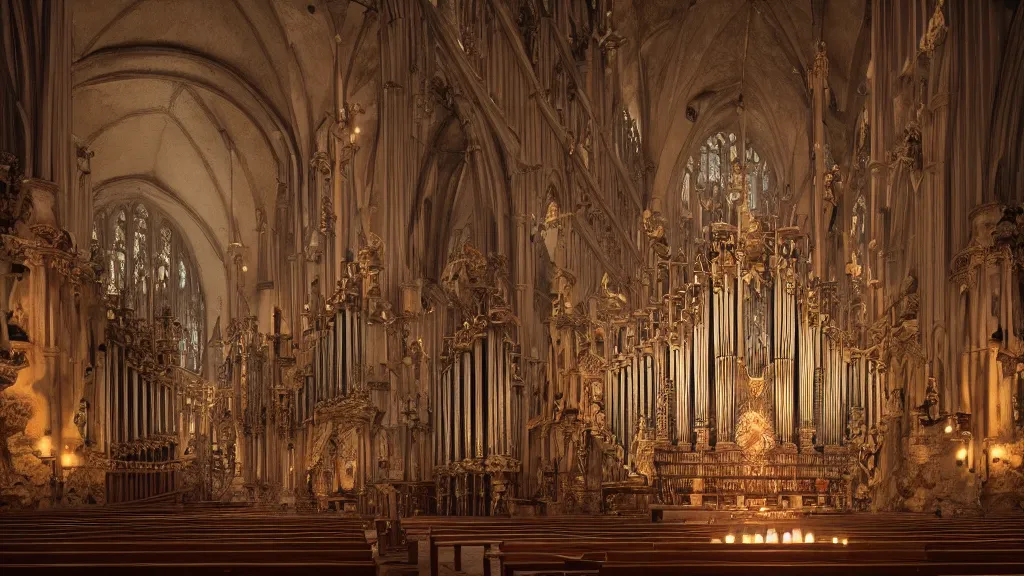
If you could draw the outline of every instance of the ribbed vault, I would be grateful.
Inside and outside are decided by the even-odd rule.
[[[781,2],[765,0],[693,0],[616,3],[616,10],[621,10],[622,34],[628,40],[623,50],[626,102],[648,102],[647,106],[633,105],[635,114],[642,118],[646,151],[656,167],[652,191],[655,198],[677,198],[686,160],[708,136],[722,130],[739,132],[738,102],[742,91],[748,141],[755,142],[778,172],[781,185],[788,184],[802,195],[810,188],[810,98],[806,80],[814,58],[816,41],[821,37],[826,42],[833,100],[827,119],[829,131],[840,137],[850,131],[855,115],[849,114],[857,93],[849,78],[861,78],[867,63],[862,53],[867,33],[865,3]]]
[[[350,48],[362,18],[349,18],[349,12],[362,13],[363,7],[345,2],[306,2],[290,0],[81,0],[74,5],[74,135],[93,151],[92,178],[96,206],[132,196],[148,198],[173,218],[192,244],[207,293],[209,327],[227,295],[227,246],[238,240],[246,247],[246,261],[256,262],[257,209],[273,214],[279,180],[287,184],[290,195],[300,197],[308,172],[301,159],[310,157],[314,129],[336,105],[334,76],[335,54]],[[365,66],[355,66],[348,92],[356,93],[371,77]]]

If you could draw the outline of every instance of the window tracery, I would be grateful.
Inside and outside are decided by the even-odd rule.
[[[107,265],[104,274],[104,286],[108,295],[122,297],[123,305],[134,310],[137,317],[153,319],[167,306],[185,329],[179,346],[182,366],[197,373],[201,367],[203,338],[205,334],[205,302],[196,264],[190,246],[171,220],[152,207],[138,200],[98,210],[94,219],[93,238],[102,248]]]
[[[738,181],[731,167],[740,157],[740,144],[735,133],[720,132],[709,137],[701,146],[696,156],[690,156],[687,160],[683,175],[680,195],[684,217],[691,217],[695,209],[694,200],[698,200],[705,209],[712,212],[718,217],[723,218],[734,209],[734,203],[739,200],[738,192],[744,183]],[[746,169],[747,200],[750,211],[771,210],[771,171],[767,161],[754,147],[748,144],[744,153]]]

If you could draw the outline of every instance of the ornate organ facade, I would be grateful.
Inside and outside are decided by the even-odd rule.
[[[1021,51],[1021,9],[1004,23],[996,3],[932,0],[905,3],[859,0],[836,10],[860,22],[855,34],[839,34],[816,17],[787,9],[799,32],[757,3],[738,3],[728,20],[707,2],[683,9],[605,0],[481,0],[296,3],[267,0],[221,7],[183,1],[181,11],[194,24],[170,45],[138,22],[161,21],[157,2],[97,26],[68,2],[47,3],[48,19],[4,19],[19,68],[54,70],[53,91],[34,79],[3,84],[2,343],[0,497],[12,506],[67,505],[135,500],[242,501],[385,516],[603,513],[662,505],[704,508],[997,509],[1020,492],[1022,361],[1022,221],[1019,135],[998,126],[1019,125],[1020,71],[1004,64]],[[662,21],[679,23],[706,60],[668,48]],[[40,33],[67,40],[44,49],[26,40]],[[8,119],[6,102],[39,104]],[[978,25],[993,46],[975,47]],[[969,75],[981,97],[955,82]],[[259,42],[236,32],[248,21]]]

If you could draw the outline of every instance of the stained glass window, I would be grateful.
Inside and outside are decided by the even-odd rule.
[[[96,213],[93,237],[103,250],[107,264],[104,282],[108,294],[122,296],[124,305],[133,308],[137,317],[150,318],[158,316],[167,306],[184,327],[184,333],[180,346],[182,366],[193,371],[200,371],[205,333],[205,305],[202,288],[192,252],[187,240],[178,230],[174,222],[150,205],[136,201],[125,204],[105,207]]]
[[[757,149],[748,143],[743,154],[747,173],[739,179],[734,172],[734,162],[740,159],[739,139],[736,134],[720,132],[709,137],[700,148],[697,157],[690,156],[687,160],[682,179],[681,201],[683,214],[687,215],[696,208],[692,205],[693,195],[697,195],[705,209],[713,211],[715,218],[730,218],[729,214],[735,214],[735,203],[740,197],[737,191],[745,186],[748,206],[751,211],[765,210],[769,189],[769,168],[767,162]]]

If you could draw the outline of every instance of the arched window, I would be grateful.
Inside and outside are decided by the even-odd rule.
[[[711,136],[701,145],[696,159],[692,156],[688,157],[682,180],[681,198],[684,216],[694,211],[693,200],[699,200],[706,209],[724,218],[737,207],[732,204],[739,199],[738,190],[742,189],[743,183],[738,181],[732,165],[741,158],[737,134],[720,132]],[[766,160],[749,142],[745,150],[746,179],[748,208],[752,211],[765,210],[769,187],[770,171]]]
[[[181,352],[181,366],[196,372],[200,371],[205,330],[205,304],[197,267],[186,238],[178,231],[173,222],[152,206],[139,201],[105,207],[97,211],[94,221],[93,240],[99,244],[105,255],[104,283],[107,294],[123,296],[124,305],[134,310],[136,317],[153,319],[167,306],[182,325],[184,332],[179,348]]]

